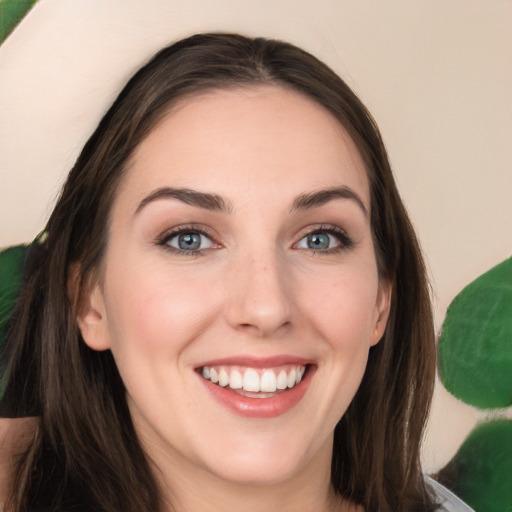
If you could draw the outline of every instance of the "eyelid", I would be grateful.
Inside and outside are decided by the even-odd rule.
[[[355,243],[353,239],[348,235],[347,231],[336,225],[332,224],[320,224],[306,227],[298,234],[296,242],[294,242],[293,247],[299,250],[303,250],[308,252],[328,254],[348,249],[352,247]],[[297,247],[298,243],[308,236],[317,233],[326,233],[334,236],[339,240],[340,244],[335,247],[323,250],[305,249]]]
[[[163,247],[166,250],[175,254],[182,254],[190,256],[193,255],[200,255],[206,252],[220,247],[221,245],[217,237],[209,227],[192,223],[190,224],[178,225],[166,230],[156,238],[155,245]],[[206,249],[188,250],[183,250],[173,247],[168,244],[168,241],[177,236],[184,233],[196,233],[206,237],[211,240],[213,246]]]

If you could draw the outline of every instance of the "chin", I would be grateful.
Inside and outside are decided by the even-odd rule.
[[[223,464],[218,464],[215,469],[215,474],[221,479],[235,484],[251,486],[271,486],[280,484],[291,479],[296,475],[300,473],[303,468],[303,461],[295,460],[286,460],[274,458],[254,458],[244,457],[241,461],[236,457]]]
[[[276,485],[290,480],[311,468],[317,468],[320,461],[323,467],[329,467],[332,455],[332,440],[328,439],[323,445],[318,446],[317,442],[301,438],[295,438],[290,432],[287,436],[275,436],[271,439],[264,435],[258,439],[253,436],[244,439],[240,439],[229,446],[218,446],[210,452],[210,456],[207,465],[213,473],[223,480],[242,485]]]

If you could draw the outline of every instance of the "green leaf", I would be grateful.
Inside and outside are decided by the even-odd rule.
[[[512,258],[509,258],[482,275],[466,287],[453,301],[448,309],[439,342],[439,367],[441,379],[448,391],[461,400],[469,404],[482,409],[505,407],[512,405]]]
[[[0,45],[14,29],[36,2],[38,0],[0,0]]]
[[[498,420],[482,424],[476,427],[463,444],[454,458],[443,471],[451,475],[453,481],[451,486],[452,490],[478,512],[512,512],[512,420]]]
[[[0,252],[0,347],[3,347],[5,340],[7,326],[12,310],[14,306],[22,283],[24,266],[29,247],[25,245],[18,245],[6,249]]]

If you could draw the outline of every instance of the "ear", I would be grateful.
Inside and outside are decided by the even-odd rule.
[[[371,347],[379,342],[383,335],[386,327],[390,311],[392,292],[392,281],[388,279],[380,279],[375,308],[375,313],[370,342]]]
[[[79,285],[80,276],[79,269],[75,266],[70,269],[68,280],[68,292],[71,299],[75,304],[76,318],[83,339],[90,348],[97,351],[102,351],[110,348],[110,343],[105,303],[103,291],[100,284],[96,283],[90,286],[84,285],[81,290]]]

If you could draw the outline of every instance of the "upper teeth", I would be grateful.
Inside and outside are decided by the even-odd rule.
[[[288,366],[272,369],[263,369],[217,366],[204,366],[202,369],[202,376],[206,379],[223,387],[229,386],[232,389],[241,389],[251,392],[274,392],[277,390],[283,390],[287,388],[291,388],[300,383],[305,371],[305,366]]]

